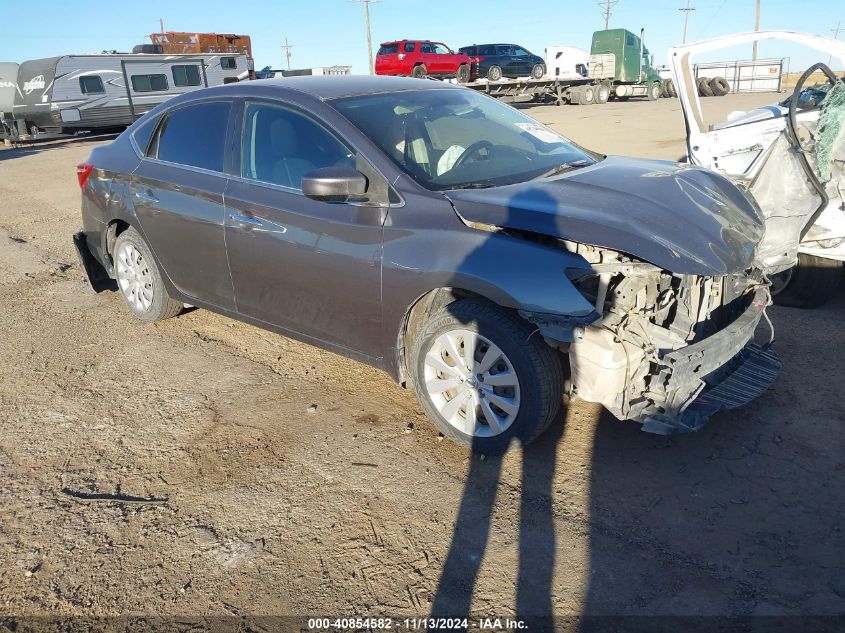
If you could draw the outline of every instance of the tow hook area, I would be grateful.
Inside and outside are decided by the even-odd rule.
[[[90,286],[96,294],[106,290],[116,290],[117,286],[115,281],[109,277],[102,265],[96,260],[89,250],[84,232],[80,231],[73,235],[73,241],[81,266],[84,271]]]

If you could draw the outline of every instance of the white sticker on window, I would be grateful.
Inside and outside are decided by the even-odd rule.
[[[562,139],[555,133],[536,123],[524,122],[526,123],[516,123],[517,126],[541,141],[547,143],[557,143],[562,142]]]

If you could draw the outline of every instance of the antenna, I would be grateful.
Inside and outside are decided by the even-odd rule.
[[[604,17],[605,25],[605,30],[608,30],[610,18],[612,14],[612,9],[618,4],[619,0],[599,0],[598,4],[601,9],[601,12]]]
[[[688,20],[690,12],[695,11],[695,7],[691,7],[691,0],[687,0],[686,7],[680,8],[679,11],[684,12],[684,18],[683,43],[685,43],[687,38],[687,32]]]
[[[284,54],[286,58],[287,62],[287,70],[290,70],[290,64],[291,54],[290,50],[292,47],[292,45],[289,45],[287,37],[285,39],[285,44],[280,47],[284,49]]]
[[[369,65],[369,74],[374,74],[374,68],[372,50],[371,34],[369,12],[369,4],[381,1],[379,0],[350,0],[353,2],[364,4],[365,25],[367,40],[367,46]]]

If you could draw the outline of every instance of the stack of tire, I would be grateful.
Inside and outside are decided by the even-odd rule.
[[[696,82],[699,95],[703,97],[718,96],[724,96],[730,92],[730,86],[724,77],[715,77],[713,78],[699,77]],[[667,79],[662,82],[662,87],[661,96],[667,98],[672,98],[677,97],[677,90],[672,79]]]

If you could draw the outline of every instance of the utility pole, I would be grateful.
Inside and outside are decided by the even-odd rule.
[[[619,0],[599,0],[598,5],[601,9],[601,12],[604,18],[605,26],[605,30],[608,30],[609,26],[610,18],[612,14],[612,9],[618,4]]]
[[[755,28],[755,32],[760,31],[761,0],[756,0],[756,7]],[[757,57],[758,49],[758,42],[754,41],[753,45],[752,56],[752,61],[756,61]]]
[[[687,0],[686,7],[680,8],[679,11],[684,12],[684,19],[683,42],[681,43],[686,43],[687,35],[688,20],[690,12],[697,10],[691,6],[691,0]]]
[[[164,34],[163,18],[160,18],[160,33]]]
[[[281,46],[285,51],[285,55],[287,62],[287,70],[290,70],[290,64],[291,54],[290,50],[293,46],[289,45],[287,37],[285,39],[285,44]]]
[[[838,39],[840,31],[842,30],[841,25],[841,21],[842,20],[838,21],[836,29],[831,29],[831,31],[834,35],[834,39]],[[829,68],[832,62],[832,55],[830,55],[828,63]]]
[[[371,35],[369,11],[369,4],[381,1],[379,0],[351,0],[354,2],[363,4],[364,6],[365,24],[367,40],[367,47],[369,66],[369,73],[371,76],[374,72]]]

